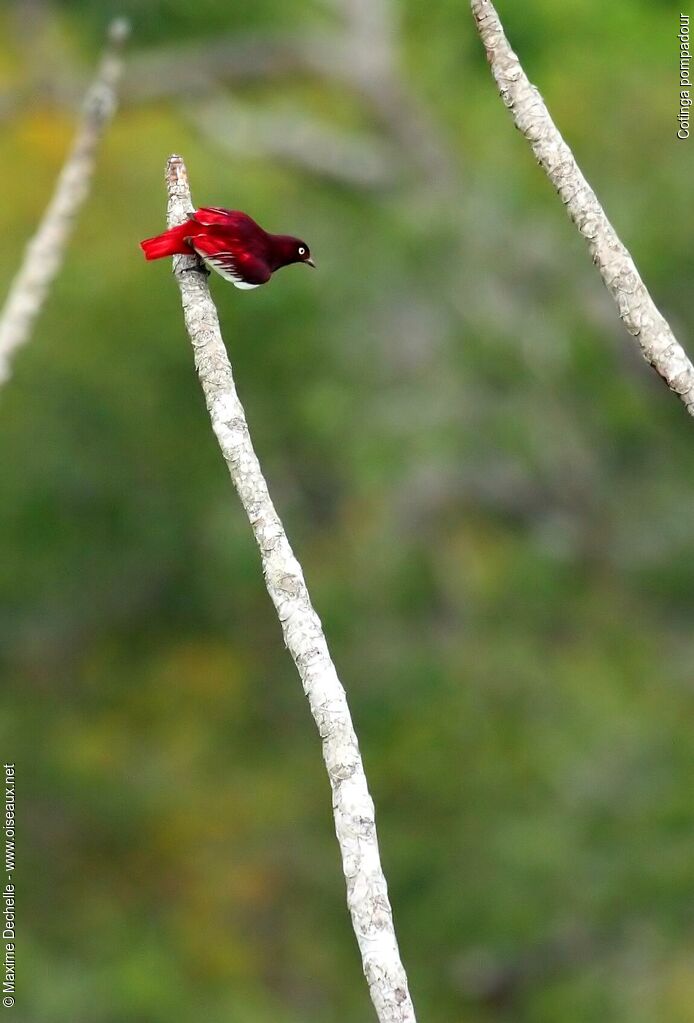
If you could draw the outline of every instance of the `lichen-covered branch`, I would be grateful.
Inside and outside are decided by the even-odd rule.
[[[183,256],[174,258],[174,270],[180,287],[185,322],[193,347],[195,363],[212,425],[224,458],[259,547],[266,587],[276,609],[286,645],[297,667],[322,742],[323,754],[332,790],[334,819],[347,887],[347,901],[373,1003],[381,1023],[414,1023],[415,1016],[395,935],[386,882],[380,862],[372,800],[370,796],[356,736],[344,692],[331,659],[320,621],[312,606],[304,577],[272,502],[250,435],[220,330],[217,312],[204,275],[195,271],[196,258]],[[180,157],[172,156],[167,163],[168,226],[181,224],[193,209],[185,166]]]
[[[98,143],[115,110],[116,104],[116,91],[122,68],[121,50],[129,31],[128,22],[118,18],[110,24],[105,52],[94,80],[86,95],[82,117],[73,145],[60,174],[54,193],[37,231],[27,246],[22,263],[13,281],[0,316],[0,385],[9,378],[13,354],[30,339],[32,327],[41,310],[51,284],[61,266],[66,246],[77,214],[89,191]]]
[[[628,251],[618,237],[592,189],[581,172],[571,151],[555,125],[539,92],[529,81],[509,44],[497,13],[490,0],[471,0],[471,8],[495,79],[504,103],[509,109],[517,127],[528,140],[538,161],[555,187],[580,233],[587,239],[591,253],[627,329],[638,341],[643,355],[685,405],[689,413],[694,415],[694,367],[651,298]]]

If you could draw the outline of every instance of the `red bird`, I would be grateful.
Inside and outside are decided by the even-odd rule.
[[[148,261],[178,254],[198,255],[206,265],[241,289],[253,289],[267,282],[277,269],[293,263],[304,263],[315,267],[307,244],[296,237],[266,233],[250,216],[242,212],[216,207],[197,209],[185,223],[140,243]]]

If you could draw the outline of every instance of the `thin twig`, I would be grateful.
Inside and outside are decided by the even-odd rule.
[[[312,606],[300,564],[295,557],[273,504],[252,443],[244,411],[237,393],[216,310],[204,274],[190,271],[197,265],[194,257],[174,257],[174,270],[180,287],[185,321],[213,429],[259,547],[266,587],[275,607],[286,643],[297,668],[322,741],[323,754],[332,790],[335,825],[347,887],[347,900],[372,1000],[381,1023],[414,1023],[415,1016],[395,935],[386,882],[380,862],[373,803],[369,792],[359,749],[345,694],[328,651],[320,620]],[[167,163],[168,223],[170,227],[183,223],[193,209],[186,169],[181,158],[173,155]]]
[[[83,115],[71,150],[62,169],[53,195],[37,231],[27,246],[21,266],[13,281],[0,317],[0,385],[10,377],[10,361],[16,351],[29,340],[33,325],[42,308],[51,284],[61,266],[66,246],[79,209],[88,194],[94,167],[97,146],[116,108],[116,90],[122,69],[121,51],[129,32],[129,24],[123,19],[116,19],[109,27],[106,49],[94,80],[85,98]]]
[[[472,12],[500,93],[517,127],[528,140],[538,161],[555,187],[580,233],[587,239],[592,256],[613,299],[628,332],[637,338],[643,355],[685,405],[689,413],[694,415],[694,367],[649,294],[627,249],[620,240],[591,188],[581,172],[571,151],[555,125],[539,92],[529,81],[509,44],[497,13],[490,0],[471,0]]]

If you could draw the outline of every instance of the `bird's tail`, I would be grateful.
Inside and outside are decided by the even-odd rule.
[[[141,242],[140,245],[143,250],[147,260],[153,260],[177,254],[193,255],[194,251],[185,239],[190,233],[189,221],[184,224],[174,227],[159,235]]]

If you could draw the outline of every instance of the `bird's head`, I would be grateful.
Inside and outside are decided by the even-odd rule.
[[[315,268],[315,264],[311,256],[309,246],[302,240],[292,236],[280,236],[273,236],[277,257],[277,268],[294,263],[304,263]]]

